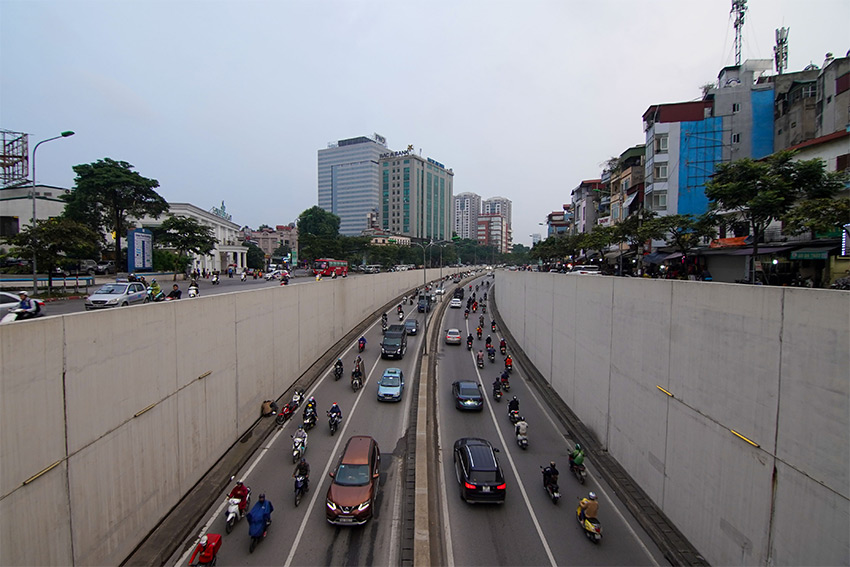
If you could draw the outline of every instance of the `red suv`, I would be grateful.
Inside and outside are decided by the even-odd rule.
[[[333,480],[328,490],[326,504],[326,518],[329,523],[339,525],[364,524],[371,518],[380,476],[380,450],[375,440],[368,436],[353,436],[348,441],[336,467],[330,474]]]

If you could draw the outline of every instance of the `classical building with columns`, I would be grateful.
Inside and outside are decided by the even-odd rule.
[[[218,241],[216,247],[207,255],[193,255],[191,269],[225,272],[230,265],[234,266],[236,272],[241,272],[243,268],[247,267],[247,247],[242,245],[239,236],[241,227],[232,221],[222,201],[222,207],[212,207],[209,212],[188,203],[169,203],[169,211],[156,219],[146,217],[137,222],[137,228],[148,228],[159,226],[168,215],[180,216],[194,219],[200,223],[213,228],[213,234]]]

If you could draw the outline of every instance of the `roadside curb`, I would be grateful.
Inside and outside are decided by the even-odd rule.
[[[525,371],[528,380],[535,388],[568,432],[570,438],[580,443],[605,481],[612,487],[615,493],[673,566],[709,566],[708,562],[628,473],[601,445],[583,423],[561,398],[527,356],[500,316],[497,306],[495,284],[491,288],[491,310],[500,331],[512,345],[511,351]]]

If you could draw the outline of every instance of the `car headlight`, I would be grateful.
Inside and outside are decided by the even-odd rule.
[[[328,499],[327,501],[326,499],[326,504],[329,509],[333,511],[337,511],[337,507],[335,503]]]
[[[107,301],[107,304],[117,304],[119,300],[118,298],[112,298]]]
[[[370,505],[371,504],[371,500],[367,500],[359,505],[357,508],[358,511],[363,511],[367,509]]]

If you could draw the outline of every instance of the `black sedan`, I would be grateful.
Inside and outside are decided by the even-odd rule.
[[[455,441],[453,454],[457,480],[459,484],[461,498],[470,503],[480,502],[503,503],[506,495],[506,482],[496,454],[499,450],[495,448],[486,440],[479,438],[462,438]]]
[[[483,408],[483,397],[478,382],[469,380],[463,380],[461,381],[455,381],[452,385],[452,391],[457,408],[461,410],[481,411]]]
[[[415,319],[407,319],[404,324],[408,335],[418,335],[418,321]]]

